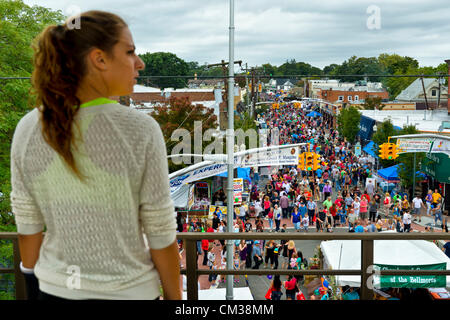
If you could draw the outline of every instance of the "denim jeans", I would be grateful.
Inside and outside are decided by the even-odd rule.
[[[437,222],[437,220],[440,220],[442,225],[443,222],[442,217],[442,212],[440,211],[436,211],[435,214],[435,226]]]

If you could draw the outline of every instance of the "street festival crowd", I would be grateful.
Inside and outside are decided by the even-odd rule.
[[[332,119],[320,116],[307,117],[308,108],[297,108],[291,102],[278,109],[271,109],[261,115],[269,131],[268,142],[272,140],[273,129],[278,128],[280,145],[284,144],[307,143],[300,152],[311,151],[321,155],[321,167],[315,171],[302,171],[298,166],[285,166],[270,175],[266,184],[260,184],[261,177],[258,171],[251,170],[250,201],[235,209],[234,218],[234,232],[287,232],[287,226],[293,226],[294,232],[333,232],[336,227],[344,227],[350,232],[358,233],[391,230],[398,232],[412,232],[412,221],[421,221],[423,207],[426,216],[434,216],[435,226],[448,233],[447,222],[442,209],[443,197],[437,190],[429,190],[424,200],[418,195],[413,199],[409,199],[407,194],[397,191],[383,192],[374,185],[372,177],[374,168],[365,156],[355,156],[352,145],[339,135],[338,131],[332,128]],[[233,264],[234,269],[284,268],[296,270],[307,269],[309,261],[295,245],[294,241],[280,241],[236,240]],[[305,278],[301,276],[288,276],[285,281],[281,281],[279,276],[273,276],[271,285],[266,295],[265,299],[280,300],[284,292],[286,300],[328,300],[333,289],[325,278],[321,278],[321,285],[310,295],[305,295],[299,288]],[[214,269],[225,269],[226,261],[226,250],[225,241],[202,240],[197,242],[197,252],[202,265]],[[203,221],[192,216],[187,222],[178,215],[178,232],[226,232],[226,218],[216,209],[211,220]],[[359,288],[339,287],[339,299],[350,300],[359,299]],[[222,189],[213,195],[212,205],[219,201],[226,203],[226,196]],[[213,289],[226,280],[214,275],[208,275]],[[217,260],[213,249],[216,245],[220,247],[220,256]],[[390,296],[397,297],[402,294],[394,290]],[[446,254],[450,256],[450,246],[447,242]],[[426,227],[424,231],[433,231],[432,227]],[[235,277],[235,283],[240,281],[239,277]]]

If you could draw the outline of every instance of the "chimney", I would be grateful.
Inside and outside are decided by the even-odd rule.
[[[448,103],[447,105],[448,115],[450,115],[450,82],[449,80],[448,87]],[[448,69],[448,74],[450,78],[450,59],[444,61],[447,63]]]

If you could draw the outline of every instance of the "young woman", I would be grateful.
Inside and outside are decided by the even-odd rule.
[[[389,193],[387,191],[385,194],[385,199],[384,197],[383,204],[385,217],[386,219],[389,215],[392,204],[392,200]]]
[[[265,245],[265,250],[264,267],[267,268],[270,260],[270,267],[273,268],[274,260],[274,254],[275,244],[274,240],[269,240]]]
[[[24,116],[18,124],[12,141],[11,158],[11,198],[18,231],[22,270],[29,275],[35,274],[39,282],[39,299],[159,299],[161,281],[165,299],[181,299],[179,263],[173,202],[170,197],[166,148],[160,127],[152,117],[121,105],[107,97],[128,95],[132,93],[139,71],[144,69],[144,62],[136,55],[133,38],[126,23],[117,15],[100,11],[90,11],[78,15],[81,29],[71,28],[66,24],[49,26],[41,33],[35,46],[34,65],[32,81],[37,103],[36,108]],[[67,286],[75,266],[78,271],[79,280],[75,290]],[[149,249],[145,244],[144,233],[148,241]],[[46,225],[45,242],[42,234]]]
[[[273,232],[274,215],[274,209],[275,208],[271,207],[270,206],[269,211],[267,215],[267,218],[269,222],[270,232]]]
[[[245,265],[247,258],[247,245],[245,241],[246,240],[240,240],[240,245],[239,243],[238,249],[240,260],[240,269],[242,269],[246,266]]]
[[[165,299],[180,299],[179,278],[179,254],[175,239],[176,227],[173,204],[170,198],[166,150],[160,127],[153,118],[119,104],[107,97],[129,95],[144,64],[136,54],[132,36],[125,22],[114,14],[98,11],[88,11],[77,17],[80,21],[81,29],[72,29],[65,24],[47,27],[40,35],[35,48],[32,82],[37,99],[37,106],[22,119],[16,127],[11,150],[11,164],[12,206],[18,228],[22,270],[29,275],[35,274],[39,282],[39,299],[159,299],[161,279]],[[74,265],[79,269],[79,286],[74,291],[66,286]],[[142,229],[151,248],[146,248]],[[48,230],[43,241],[44,225]]]
[[[265,196],[264,201],[264,210],[265,212],[264,217],[268,217],[267,216],[269,213],[271,205],[271,202],[269,200],[269,196]]]
[[[366,197],[362,197],[361,201],[360,202],[360,207],[359,214],[361,221],[361,223],[365,226],[367,221],[366,221],[368,217],[368,208],[369,204]]]
[[[283,295],[281,288],[282,288],[282,284],[279,275],[275,275],[271,286],[272,289],[271,300],[281,300],[281,296]]]

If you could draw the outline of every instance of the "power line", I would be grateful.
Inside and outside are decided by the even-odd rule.
[[[260,74],[259,77],[262,78],[272,78],[276,79],[281,78],[313,78],[317,77],[321,78],[325,78],[352,77],[383,77],[381,78],[390,77],[394,78],[411,77],[422,77],[429,78],[427,77],[435,78],[444,77],[449,77],[450,75],[446,74],[412,74],[402,75],[372,74],[345,74],[323,75],[306,74],[278,75],[274,75]],[[135,78],[142,79],[148,79],[171,78],[179,78],[192,79],[196,78],[203,79],[218,79],[229,78],[229,76],[212,76],[178,75],[153,75],[151,76],[140,76]],[[0,77],[0,80],[26,80],[31,79],[31,77]],[[245,74],[237,74],[233,76],[234,78],[238,77],[245,76]]]

